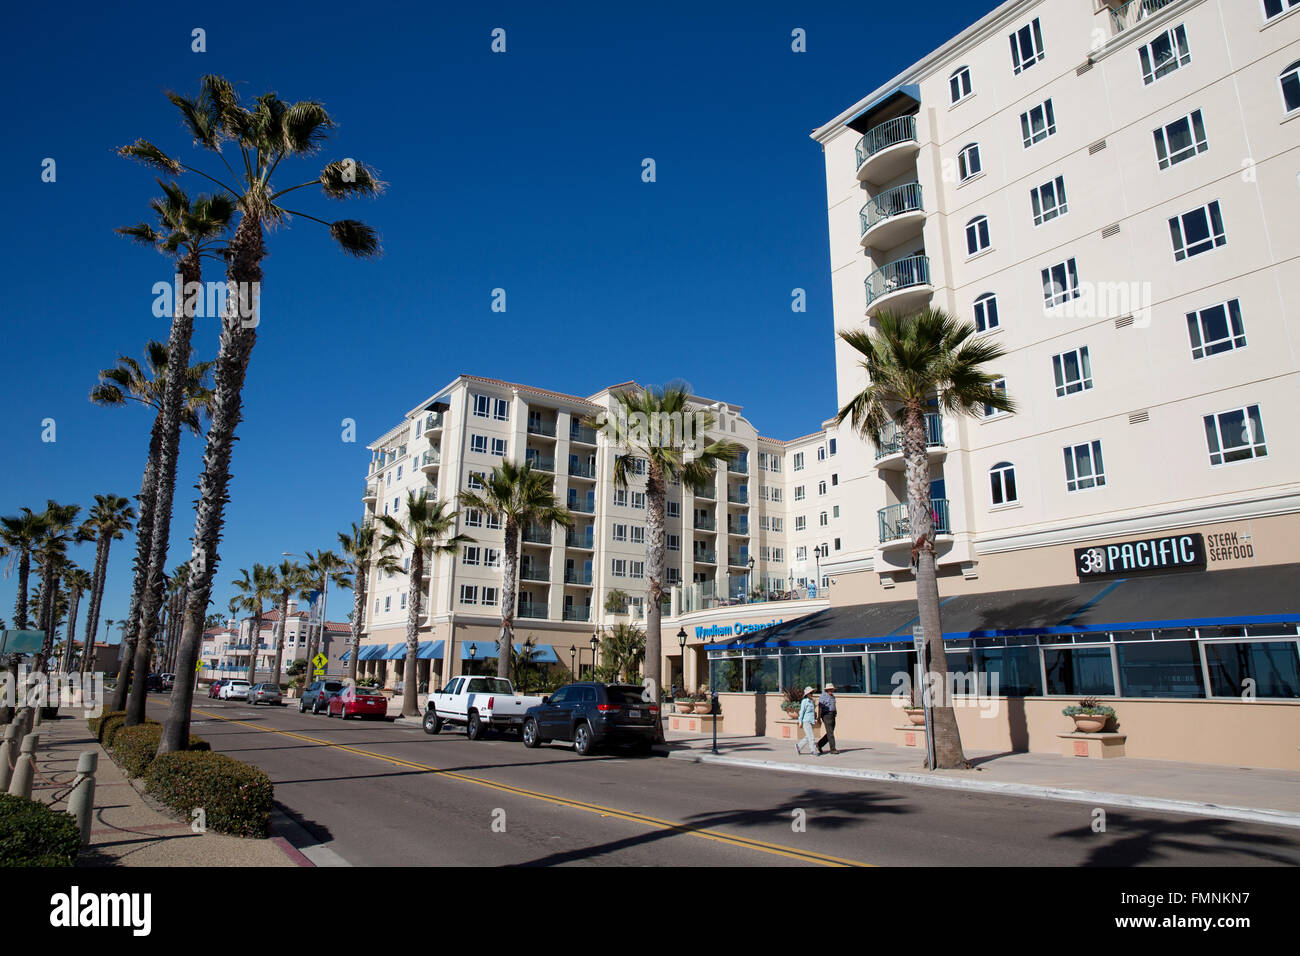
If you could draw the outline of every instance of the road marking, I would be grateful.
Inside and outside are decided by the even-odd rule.
[[[874,866],[867,863],[721,832],[692,825],[530,790],[390,756],[294,732],[262,726],[208,712],[195,710],[195,712],[253,730],[275,734],[425,772],[526,798],[653,827],[743,848],[827,866],[856,867]]]

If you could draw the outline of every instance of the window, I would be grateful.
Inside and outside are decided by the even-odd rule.
[[[635,509],[644,509],[646,506],[646,492],[633,491],[631,494],[631,507]]]
[[[969,221],[965,227],[967,248],[969,257],[990,247],[989,223],[986,216],[980,215]]]
[[[627,540],[627,524],[615,523],[613,526],[613,540],[621,542]]]
[[[783,499],[783,492],[781,488],[777,487],[773,487],[770,491],[771,497],[770,501],[777,502],[781,502]]]
[[[462,555],[462,565],[479,565],[481,562],[481,549],[476,546],[465,546]]]
[[[838,486],[838,473],[833,473],[831,476],[831,486]]]
[[[406,610],[407,602],[407,592],[400,593],[399,609]]]
[[[1267,452],[1259,405],[1242,408],[1203,417],[1211,464],[1217,465],[1267,456]]]
[[[819,513],[819,526],[824,527],[828,525],[828,512],[823,511]]]
[[[1065,214],[1068,210],[1063,177],[1058,175],[1054,180],[1030,191],[1034,225],[1037,226]]]
[[[481,603],[484,605],[493,606],[497,605],[499,600],[498,593],[498,588],[490,586],[484,586],[482,589]]]
[[[667,504],[667,516],[671,518],[680,518],[680,503],[675,501],[669,501]]]
[[[495,456],[501,457],[505,456],[507,448],[507,441],[503,438],[492,438],[491,443],[491,454]]]
[[[462,584],[460,588],[460,603],[470,605],[477,604],[478,598],[478,590],[477,586],[473,585]]]
[[[806,560],[807,556],[807,546],[798,546],[796,549],[796,561],[802,562]]]
[[[639,579],[644,578],[644,561],[631,561],[629,564],[629,577]]]
[[[1018,74],[1044,58],[1044,49],[1039,18],[1035,18],[1032,22],[1009,36],[1010,41],[1014,74]]]
[[[793,500],[797,501],[801,501],[805,499],[805,492],[806,486],[803,485],[799,485],[794,488]]]
[[[773,473],[781,473],[782,469],[782,460],[777,454],[769,454],[768,459],[769,465],[767,469]]]
[[[760,546],[760,560],[765,562],[771,560],[771,548],[768,546]]]
[[[400,482],[402,475],[402,466],[399,464],[396,471],[396,479]]]
[[[1159,169],[1163,170],[1208,150],[1208,144],[1200,110],[1199,109],[1163,127],[1156,129],[1153,133]]]
[[[490,415],[490,409],[491,401],[488,395],[473,395],[473,414],[478,417],[488,418]]]
[[[965,181],[974,177],[982,172],[982,167],[979,144],[971,143],[964,146],[958,155],[958,164],[959,180]]]
[[[1149,84],[1189,63],[1191,59],[1184,26],[1182,24],[1160,34],[1148,43],[1138,49],[1144,84]]]
[[[784,561],[784,552],[783,548],[778,548],[774,547],[772,553],[772,560],[778,563]]]
[[[804,469],[804,452],[798,452],[793,457],[793,471],[799,471]]]
[[[616,558],[612,560],[612,574],[617,577],[627,577],[627,563],[626,559]]]
[[[622,489],[615,489],[613,497],[613,503],[615,506],[626,507],[628,498],[628,490],[624,488]]]
[[[633,525],[630,529],[630,542],[638,544],[645,544],[645,526]]]
[[[1186,315],[1193,359],[1199,359],[1246,346],[1246,341],[1238,299],[1234,299],[1223,303]]]
[[[824,461],[826,457],[826,450],[825,446],[819,446],[817,449],[817,461]]]
[[[831,437],[828,442],[829,455],[834,456],[837,451],[837,439]]]
[[[974,305],[974,319],[977,332],[989,331],[999,326],[997,300],[994,293],[985,293],[976,299]]]
[[[1253,682],[1256,697],[1294,698],[1300,695],[1300,670],[1294,641],[1254,641],[1237,643],[1208,642],[1204,646],[1210,681],[1210,696],[1240,698],[1249,681]]]
[[[470,527],[481,527],[483,523],[483,512],[477,509],[467,509],[465,512],[465,524]]]
[[[486,528],[492,530],[500,530],[502,526],[502,518],[500,515],[488,514],[486,518]]]
[[[493,413],[493,419],[500,421],[509,421],[509,402],[505,399],[498,398],[494,400]]]
[[[491,548],[484,548],[484,558],[483,562],[485,566],[492,567],[500,567],[501,553],[499,549]]]
[[[1057,397],[1062,397],[1093,388],[1088,347],[1083,347],[1053,356],[1052,361]]]
[[[1050,308],[1080,296],[1076,259],[1070,258],[1064,262],[1041,270],[1045,307]]]
[[[484,473],[472,471],[468,473],[467,484],[468,488],[472,490],[484,490],[486,486],[484,480]]]
[[[391,595],[384,598],[384,611],[387,612],[391,610]],[[258,646],[264,646],[263,644]]]
[[[1000,409],[996,408],[986,402],[983,407],[985,419],[1008,413]],[[1005,378],[999,378],[990,383],[990,388],[995,391],[999,391],[1005,394],[1007,386]]]
[[[991,501],[994,507],[1018,502],[1014,465],[1009,462],[1003,461],[995,464],[990,470]]]
[[[673,551],[680,551],[680,535],[671,533],[665,534],[666,550]]]
[[[768,515],[761,515],[759,519],[760,531],[770,531],[770,520]]]
[[[955,104],[971,94],[972,90],[971,77],[969,67],[963,65],[950,76],[950,102]]]
[[[795,523],[794,527],[796,531],[802,531],[806,530],[806,517],[802,515],[795,517]]]
[[[1202,680],[1201,662],[1196,642],[1192,641],[1156,641],[1122,642],[1115,644],[1120,681],[1120,694],[1126,697],[1162,697],[1199,698],[1205,696]]]
[[[1020,115],[1022,138],[1024,148],[1028,148],[1056,133],[1056,126],[1052,101],[1050,98]]]
[[[471,452],[487,454],[488,450],[488,436],[481,434],[471,434],[471,443],[470,448]]]
[[[1064,454],[1067,483],[1067,491],[1071,492],[1088,489],[1105,485],[1105,481],[1100,441],[1096,440],[1091,442],[1064,448]]]
[[[1226,238],[1218,201],[1214,200],[1206,205],[1170,219],[1169,224],[1176,262],[1226,244]]]
[[[1266,21],[1273,19],[1281,15],[1284,11],[1292,8],[1300,4],[1300,0],[1263,0],[1264,12]]]
[[[1300,61],[1296,61],[1286,68],[1280,76],[1279,81],[1285,110],[1288,115],[1300,109]]]
[[[834,540],[834,550],[841,550],[841,539],[837,537]]]
[[[825,480],[821,480],[818,485],[818,492],[819,496],[824,496],[827,492],[827,484]]]
[[[777,517],[771,517],[771,530],[775,533],[783,532],[783,518]]]
[[[832,517],[837,520],[840,516],[840,506],[835,504],[832,508]]]

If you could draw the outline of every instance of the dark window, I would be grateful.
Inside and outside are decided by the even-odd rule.
[[[1212,697],[1242,697],[1248,688],[1245,682],[1252,679],[1254,696],[1262,698],[1300,698],[1300,660],[1294,642],[1206,643],[1205,647]]]
[[[1036,646],[978,648],[975,653],[979,673],[989,675],[987,686],[981,688],[981,692],[993,696],[1020,697],[1042,695],[1042,686],[1038,650]],[[994,676],[997,680],[996,688],[993,681]]]
[[[613,704],[621,704],[629,706],[636,706],[647,703],[643,697],[643,690],[639,687],[614,687],[607,689],[607,697],[609,702]]]
[[[596,703],[596,692],[594,687],[583,687],[581,690],[581,703]]]
[[[901,675],[905,675],[909,683],[915,680],[916,656],[914,651],[870,653],[869,658],[870,694],[891,694],[901,683]]]
[[[739,659],[720,659],[710,661],[711,685],[714,690],[721,692],[742,692],[743,686],[741,663]]]
[[[1053,647],[1043,649],[1048,695],[1093,695],[1114,696],[1115,688],[1109,647]]]
[[[773,692],[779,690],[778,657],[772,656],[760,658],[748,658],[744,659],[745,671],[745,690],[749,692]]]
[[[863,657],[859,656],[828,656],[824,658],[826,683],[834,683],[837,694],[860,694],[866,691],[865,671]]]
[[[819,672],[819,657],[815,655],[804,655],[796,656],[792,655],[782,658],[782,687],[796,686],[801,689],[806,686],[819,687],[821,680]]]
[[[1200,698],[1205,696],[1200,670],[1200,664],[1196,643],[1192,641],[1153,641],[1117,644],[1121,694],[1128,697],[1163,697]]]

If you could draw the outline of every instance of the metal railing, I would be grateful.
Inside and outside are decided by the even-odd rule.
[[[424,418],[423,429],[425,432],[442,427],[443,423],[443,415],[440,413],[431,413]]]
[[[876,270],[865,279],[866,301],[868,306],[876,299],[889,293],[913,286],[928,285],[930,280],[929,258],[924,255],[917,255],[896,260]]]
[[[881,430],[875,456],[877,460],[887,456],[903,451],[903,427],[895,422],[889,422]],[[926,447],[942,447],[944,443],[941,415],[935,413],[925,413]]]
[[[552,538],[550,529],[546,529],[529,526],[524,529],[521,536],[523,541],[527,543],[550,545]]]
[[[566,547],[577,548],[581,548],[589,550],[594,549],[594,533],[592,529],[588,529],[585,534],[581,534],[571,531],[566,533],[565,541]]]
[[[568,474],[572,476],[595,479],[595,463],[570,460],[568,468]]]
[[[716,563],[716,551],[710,550],[697,550],[693,554],[693,560],[697,563],[707,563],[712,564]]]
[[[1132,27],[1177,0],[1130,0],[1122,6],[1110,11],[1110,15],[1114,34],[1118,34]]]
[[[441,464],[440,453],[435,451],[425,451],[422,456],[421,461],[421,467],[437,466]]]
[[[565,584],[591,585],[593,578],[592,571],[584,569],[580,570],[576,568],[566,568],[564,578]]]
[[[365,491],[364,498],[378,498],[378,483],[373,483],[367,482],[365,486]]]
[[[742,535],[749,535],[749,530],[747,522],[742,522],[736,523],[728,522],[727,528],[729,534]]]
[[[867,131],[855,146],[858,169],[871,157],[882,150],[909,141],[915,142],[917,138],[915,115],[907,115],[886,121]]]
[[[544,619],[548,617],[548,605],[544,603],[534,602],[520,601],[518,606],[517,617],[523,618]]]
[[[563,619],[567,621],[589,621],[591,616],[591,608],[587,606],[566,605],[563,610]]]
[[[742,459],[728,464],[728,472],[739,474],[748,474],[749,472],[748,461]]]
[[[550,437],[555,437],[556,433],[556,423],[552,421],[538,420],[530,419],[527,424],[527,433],[532,434]]]
[[[524,581],[549,582],[550,578],[549,568],[540,567],[525,565],[521,565],[519,573],[519,580]]]
[[[571,421],[570,428],[570,440],[593,445],[597,443],[597,437],[595,429],[589,426],[581,425]]]
[[[866,203],[860,211],[860,235],[865,235],[869,229],[881,222],[905,213],[923,210],[921,187],[919,183],[908,183],[883,192]]]
[[[743,552],[738,554],[732,552],[728,556],[728,565],[732,567],[748,567],[749,555]]]
[[[572,512],[586,514],[594,514],[595,508],[594,500],[590,499],[582,499],[570,498],[567,504],[567,508]]]
[[[884,543],[911,538],[910,522],[907,503],[901,503],[878,510],[878,521],[879,543]],[[931,516],[936,534],[951,534],[949,521],[949,501],[945,498],[930,498]]]
[[[716,530],[716,522],[710,518],[703,518],[696,516],[693,523],[693,527],[697,530],[713,531]]]
[[[727,495],[728,503],[748,504],[748,496],[747,491],[729,491]]]
[[[555,472],[555,461],[553,456],[546,456],[538,454],[526,454],[525,460],[534,470],[550,472]]]

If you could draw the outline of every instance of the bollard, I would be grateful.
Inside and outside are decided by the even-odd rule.
[[[38,706],[32,707],[32,730],[40,726],[42,722],[42,708]]]
[[[82,846],[88,845],[94,801],[95,781],[94,775],[97,768],[97,752],[82,752],[79,757],[77,772],[72,791],[68,798],[67,812],[74,817],[78,825]]]
[[[17,758],[20,727],[16,724],[10,724],[5,728],[3,740],[0,744],[0,792],[7,792],[13,770],[13,764]]]
[[[32,788],[34,772],[34,756],[38,741],[38,734],[28,734],[23,738],[20,754],[14,768],[13,774],[7,793],[30,799]]]
[[[27,706],[23,706],[18,713],[16,721],[22,729],[20,737],[24,737],[32,732],[33,726],[32,722],[34,718],[31,708]]]

